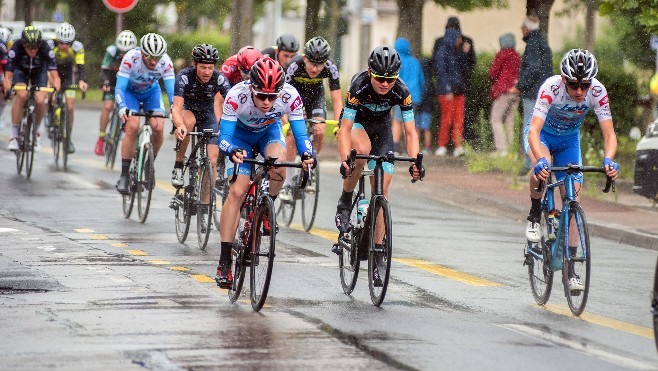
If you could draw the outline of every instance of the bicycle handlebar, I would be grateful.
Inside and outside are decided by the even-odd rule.
[[[160,114],[162,113],[156,111],[138,112],[128,110],[126,113],[127,116],[145,117],[148,118],[169,118],[169,114]]]
[[[187,133],[187,135],[196,136],[200,136],[203,138],[208,138],[218,137],[220,133],[213,132],[213,129],[203,129],[203,131],[192,131]],[[177,139],[174,151],[178,151],[180,147],[181,141]]]
[[[260,160],[247,158],[243,158],[243,163],[247,163],[264,166],[264,171],[267,171],[272,168],[286,167],[295,168],[303,168],[303,164],[295,162],[277,162],[277,157],[267,157],[263,160]],[[300,188],[304,188],[305,187],[310,176],[312,170],[309,165],[308,171],[304,171],[302,181]],[[233,173],[229,182],[230,184],[234,183],[237,178],[238,172],[239,163],[234,163],[233,169]]]
[[[350,172],[354,170],[355,164],[355,159],[361,159],[379,161],[384,162],[388,162],[392,163],[396,161],[400,161],[413,162],[419,172],[422,166],[422,161],[424,156],[423,153],[418,153],[416,157],[407,157],[395,156],[394,152],[390,151],[384,155],[372,155],[358,154],[356,149],[352,149],[349,156],[347,161],[350,168]],[[412,178],[412,183],[416,183],[416,180]]]
[[[585,166],[578,165],[574,164],[568,164],[570,165],[550,168],[550,172],[557,171],[564,171],[568,174],[579,172],[601,173],[605,174],[606,170],[605,167]],[[611,177],[606,176],[606,184],[602,192],[607,194],[611,190],[616,193],[615,182]],[[544,190],[546,181],[540,181],[539,185],[535,190],[535,192],[540,192]]]

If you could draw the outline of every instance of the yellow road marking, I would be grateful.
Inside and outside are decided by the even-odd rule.
[[[451,279],[474,286],[484,286],[489,287],[504,286],[504,284],[492,281],[439,265],[435,264],[419,259],[410,259],[394,258],[393,261],[416,268]]]
[[[83,228],[79,228],[81,229],[74,229],[76,232],[81,233],[94,233],[95,231],[91,229]]]
[[[107,236],[100,234],[96,234],[91,236],[91,238],[95,240],[107,240],[108,238]]]
[[[161,180],[157,180],[156,178],[156,187],[169,193],[174,194],[175,194],[176,190],[171,184],[172,183]]]
[[[150,260],[149,263],[156,265],[167,265],[171,264],[170,262],[161,260]]]
[[[125,243],[116,242],[118,243],[112,243],[111,245],[115,247],[126,247],[129,245]]]
[[[124,250],[128,253],[132,255],[139,256],[146,256],[150,255],[146,252],[141,250]]]
[[[316,228],[312,228],[309,232],[310,234],[318,236],[326,239],[332,241],[337,241],[338,237],[338,233],[334,231]],[[292,224],[291,223],[290,228],[295,230],[304,231],[304,229],[302,225],[296,224]]]
[[[179,266],[173,266],[168,268],[175,271],[183,271],[181,272],[189,271],[189,269],[185,267]]]
[[[198,274],[194,275],[191,275],[192,278],[199,282],[206,283],[215,283],[216,281],[212,278],[206,275]]]
[[[561,306],[549,304],[543,306],[535,305],[537,307],[548,311],[554,313],[575,318],[591,323],[610,328],[616,330],[632,334],[650,339],[654,339],[654,333],[652,328],[644,327],[621,321],[595,314],[585,312],[579,317],[574,316],[566,306]]]

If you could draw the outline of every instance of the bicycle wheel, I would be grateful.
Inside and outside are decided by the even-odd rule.
[[[233,281],[232,285],[228,290],[228,294],[230,302],[233,303],[239,298],[243,285],[246,271],[246,267],[248,263],[246,258],[249,253],[246,248],[246,243],[251,233],[250,226],[246,224],[246,219],[247,209],[243,207],[240,211],[240,217],[236,234],[236,238],[232,246],[231,252]],[[248,230],[244,230],[246,226]]]
[[[301,204],[302,223],[305,231],[310,231],[313,225],[316,214],[319,196],[319,184],[320,176],[319,167],[317,165],[308,181],[305,189],[301,190],[302,197]]]
[[[61,109],[61,124],[60,128],[62,136],[62,151],[63,169],[66,171],[68,167],[68,162],[69,148],[71,141],[71,137],[72,125],[70,121],[70,117],[68,108],[65,103]]]
[[[137,166],[135,157],[132,157],[129,173],[129,195],[122,195],[122,201],[124,218],[128,219],[132,213],[135,197],[135,188],[136,171],[137,173],[136,166]]]
[[[297,195],[301,190],[298,189],[299,179],[299,169],[295,168],[290,168],[286,171],[292,171],[296,174],[293,175],[292,190],[292,196],[291,200],[283,200],[278,196],[277,201],[276,214],[278,219],[281,223],[287,227],[289,227],[292,222],[294,215],[296,207],[296,201]]]
[[[538,259],[526,252],[527,256],[532,256],[532,261],[527,260],[528,272],[531,289],[536,302],[540,305],[544,305],[548,300],[550,296],[552,288],[554,272],[550,268],[548,262],[550,258],[551,244],[554,242],[548,238],[548,216],[546,210],[542,210],[540,220],[540,229],[541,241],[539,244],[528,242],[530,248],[534,248],[535,252],[542,255],[542,259]],[[542,251],[536,251],[540,249]]]
[[[138,214],[138,220],[143,224],[146,220],[148,215],[152,193],[155,181],[154,176],[154,156],[151,143],[146,143],[143,147],[141,155],[141,167],[137,173],[137,182]]]
[[[33,166],[35,150],[35,145],[37,134],[34,128],[35,118],[35,114],[31,113],[27,118],[27,123],[26,130],[24,133],[24,142],[26,174],[28,179],[31,177]]]
[[[358,254],[358,243],[363,230],[358,226],[356,224],[356,206],[352,211],[350,219],[352,223],[355,227],[349,232],[341,235],[339,237],[338,243],[341,250],[339,254],[339,264],[341,283],[344,293],[350,295],[355,287],[359,273],[360,261]]]
[[[213,205],[213,221],[216,228],[219,232],[220,227],[219,224],[221,207],[222,207],[228,196],[228,192],[229,188],[228,183],[228,179],[226,176],[226,161],[224,155],[220,152],[217,163],[217,178],[214,185],[215,201]]]
[[[53,151],[55,164],[58,168],[59,165],[59,160],[61,152],[61,137],[59,128],[60,128],[59,116],[55,114],[51,107],[48,111],[50,126],[49,131],[50,129],[51,140]]]
[[[211,229],[213,212],[212,212],[215,202],[215,196],[212,178],[212,169],[210,159],[204,158],[200,164],[195,193],[196,197],[195,203],[196,205],[197,231],[198,242],[201,249],[205,249],[209,239]]]
[[[26,139],[29,136],[24,133],[29,130],[27,123],[27,118],[23,116],[20,126],[20,130],[18,138],[19,143],[18,150],[15,151],[16,159],[17,170],[17,174],[21,174],[25,160],[26,154],[26,148],[27,144]]]
[[[110,124],[109,129],[106,133],[104,146],[105,146],[104,150],[106,161],[106,167],[113,169],[115,162],[117,152],[121,134],[121,122],[116,109],[112,113],[110,120]]]
[[[565,293],[570,310],[574,315],[578,316],[584,311],[588,297],[590,277],[591,262],[589,236],[587,224],[584,212],[579,203],[574,201],[570,204],[568,216],[566,233],[563,234],[565,239],[564,242],[565,250],[563,254],[563,268],[562,270]],[[570,290],[568,282],[570,277],[578,277],[582,283],[583,290]],[[576,240],[575,238],[569,238],[569,235],[575,233],[577,236],[577,246],[570,245],[569,240]]]
[[[372,210],[368,215],[371,216],[370,225],[368,264],[370,294],[372,302],[375,306],[379,306],[383,302],[387,289],[389,279],[392,253],[392,226],[390,208],[387,200],[382,196],[375,198],[374,205],[369,205]],[[380,279],[376,279],[376,274],[375,269],[377,269]]]
[[[264,197],[257,209],[253,229],[251,253],[250,285],[251,303],[253,311],[259,311],[265,302],[269,288],[275,253],[276,222],[273,202],[270,197]]]
[[[658,350],[658,260],[656,264],[656,269],[654,275],[654,282],[653,291],[651,297],[651,303],[653,318],[653,322],[654,336],[657,352]]]
[[[180,243],[184,243],[188,234],[190,225],[192,200],[192,194],[188,191],[190,190],[189,183],[189,167],[186,166],[183,173],[184,185],[176,189],[175,195],[172,201],[172,207],[175,212],[175,226],[177,238]]]

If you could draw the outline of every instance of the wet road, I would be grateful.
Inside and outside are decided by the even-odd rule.
[[[98,111],[78,110],[74,139],[78,151],[71,159],[71,171],[59,172],[53,165],[52,153],[45,147],[37,156],[31,181],[16,174],[14,157],[2,144],[0,175],[0,310],[0,369],[213,369],[225,366],[254,369],[445,369],[588,369],[605,370],[658,368],[649,312],[649,295],[657,253],[592,237],[593,271],[590,295],[585,314],[580,319],[570,316],[558,279],[547,307],[535,306],[522,262],[524,224],[512,218],[491,218],[441,203],[437,188],[428,182],[410,185],[402,169],[391,190],[394,227],[394,259],[388,293],[381,309],[371,305],[366,280],[360,278],[352,297],[342,294],[336,257],[329,249],[336,236],[332,218],[340,188],[335,163],[323,162],[320,212],[312,235],[283,227],[277,238],[277,253],[269,296],[261,313],[253,313],[247,299],[232,305],[212,280],[219,251],[219,236],[215,230],[208,248],[200,251],[192,234],[185,245],[177,243],[169,201],[174,192],[168,182],[173,160],[173,139],[168,137],[156,162],[157,183],[147,223],[122,218],[120,197],[113,188],[119,173],[105,169],[102,159],[93,155]],[[9,130],[2,130],[3,144]]]

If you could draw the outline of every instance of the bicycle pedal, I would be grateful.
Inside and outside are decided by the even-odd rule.
[[[339,243],[336,243],[332,245],[332,252],[336,254],[337,255],[341,256],[342,254],[343,249],[341,248]]]
[[[523,266],[530,266],[534,265],[534,260],[533,256],[529,253],[525,253],[525,259],[523,263]]]

